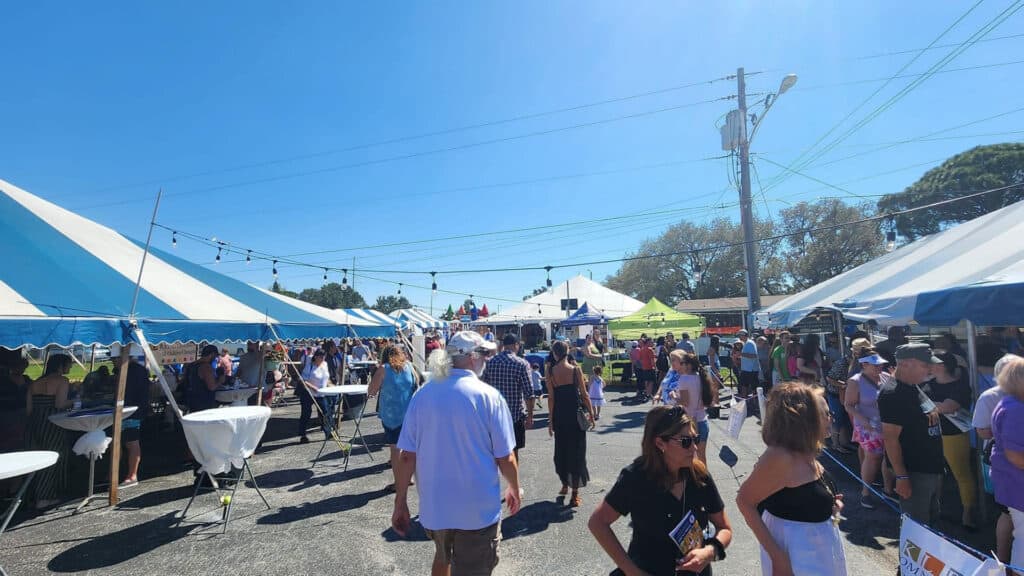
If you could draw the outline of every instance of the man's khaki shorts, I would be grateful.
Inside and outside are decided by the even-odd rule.
[[[498,545],[501,537],[500,522],[478,530],[445,529],[439,530],[425,529],[426,534],[435,544],[437,557],[452,567],[451,576],[489,576],[498,564]]]

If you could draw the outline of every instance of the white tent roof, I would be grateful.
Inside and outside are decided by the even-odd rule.
[[[921,293],[974,283],[1006,269],[1024,259],[1024,201],[1022,201],[919,240],[770,306],[756,314],[755,325],[759,327],[779,327],[792,326],[817,308],[841,310],[846,317],[862,321],[872,319],[883,325],[901,325],[914,321],[917,296]]]
[[[446,321],[435,318],[425,311],[415,307],[413,308],[394,310],[388,314],[404,326],[411,325],[423,329],[442,329],[447,328],[448,324]]]
[[[643,307],[644,303],[610,289],[579,274],[550,290],[528,299],[521,304],[477,321],[473,324],[497,325],[521,323],[534,323],[543,321],[556,322],[567,317],[566,312],[561,309],[561,300],[567,298],[577,299],[579,307],[586,303],[601,310],[610,318],[617,318],[629,315]]]

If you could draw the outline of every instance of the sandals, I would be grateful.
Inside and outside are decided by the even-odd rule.
[[[571,498],[570,503],[570,507],[579,507],[581,504],[581,500],[580,496],[578,492],[574,491]]]

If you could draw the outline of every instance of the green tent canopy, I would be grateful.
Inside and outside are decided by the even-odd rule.
[[[668,332],[673,332],[677,339],[683,331],[689,332],[692,337],[697,338],[704,329],[704,319],[698,316],[678,311],[666,305],[653,297],[648,303],[635,313],[609,322],[607,327],[616,340],[636,340],[643,334],[653,337],[661,336]]]

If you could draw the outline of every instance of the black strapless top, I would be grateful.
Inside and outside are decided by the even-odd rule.
[[[787,487],[771,495],[762,502],[762,509],[766,510],[776,517],[786,520],[813,523],[823,522],[831,518],[835,499],[835,488],[828,476],[824,475],[818,479],[796,487]]]

